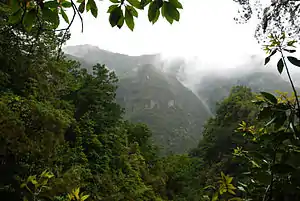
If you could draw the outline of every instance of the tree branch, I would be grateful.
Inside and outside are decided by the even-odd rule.
[[[296,102],[297,106],[298,118],[300,118],[300,104],[299,102],[298,95],[293,82],[288,68],[285,60],[281,46],[279,46],[279,50],[281,54],[282,59],[287,73],[288,77],[294,93],[295,95]]]
[[[67,28],[64,29],[65,31],[63,36],[58,50],[57,61],[59,60],[60,55],[62,47],[63,44],[66,36],[70,28],[73,23],[77,12],[76,11],[76,6],[73,1],[71,1],[73,10],[73,16]]]

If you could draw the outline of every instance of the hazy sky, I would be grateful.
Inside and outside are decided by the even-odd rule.
[[[79,19],[78,17],[71,29],[72,33],[71,39],[66,45],[91,44],[103,49],[131,55],[136,55],[154,53],[161,53],[165,56],[182,56],[190,58],[196,56],[200,57],[203,62],[211,62],[224,63],[228,60],[232,64],[259,52],[261,48],[254,39],[255,21],[242,25],[237,24],[233,19],[237,14],[237,9],[239,5],[230,0],[181,0],[184,8],[181,12],[181,16],[180,23],[176,22],[171,26],[162,18],[154,25],[149,23],[146,12],[140,12],[139,17],[136,21],[136,27],[132,33],[125,25],[120,31],[118,28],[112,28],[109,23],[106,11],[111,2],[104,0],[98,3],[99,11],[98,19],[94,19],[90,13],[84,15],[84,32],[81,34]]]

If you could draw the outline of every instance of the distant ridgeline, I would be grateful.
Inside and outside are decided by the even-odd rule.
[[[79,46],[70,46],[65,48],[65,52],[69,58],[79,61],[84,68],[91,72],[92,66],[97,63],[104,64],[110,69],[115,71],[119,79],[119,83],[116,100],[125,110],[125,116],[128,120],[146,123],[151,129],[153,133],[153,140],[161,149],[162,155],[173,153],[183,153],[197,146],[199,140],[203,129],[202,127],[206,121],[216,109],[216,103],[220,101],[228,95],[232,86],[239,85],[249,86],[255,91],[263,90],[273,92],[275,90],[290,91],[288,83],[275,74],[267,72],[261,72],[251,73],[238,77],[227,78],[212,76],[204,78],[197,84],[195,94],[191,90],[187,88],[177,79],[177,75],[184,66],[184,62],[177,61],[172,63],[168,71],[162,70],[163,66],[163,62],[159,60],[158,55],[153,55],[131,56],[106,51],[90,45],[81,45]],[[200,101],[198,97],[202,97]]]

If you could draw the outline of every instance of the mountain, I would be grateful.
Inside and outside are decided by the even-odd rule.
[[[276,90],[291,92],[291,88],[285,77],[275,72],[276,68],[267,68],[263,67],[263,59],[256,56],[252,56],[241,66],[235,69],[219,71],[212,69],[212,72],[204,71],[190,71],[197,67],[198,61],[186,61],[183,59],[161,60],[159,55],[153,55],[131,56],[102,50],[97,47],[88,45],[68,46],[64,51],[71,58],[80,61],[83,67],[91,71],[93,65],[97,63],[104,64],[118,75],[119,81],[116,99],[119,104],[126,110],[125,115],[126,119],[136,122],[142,122],[147,124],[153,132],[153,139],[158,146],[162,147],[162,154],[172,153],[182,153],[191,148],[196,147],[201,136],[202,127],[206,120],[213,115],[216,109],[216,104],[224,98],[228,96],[232,87],[238,85],[242,85],[250,87],[254,92],[265,91],[273,93]]]
[[[257,92],[264,91],[271,93],[275,93],[277,90],[291,93],[292,89],[289,82],[288,82],[281,76],[277,72],[263,71],[252,71],[254,72],[249,72],[245,74],[236,75],[230,76],[220,76],[208,75],[202,78],[200,82],[196,85],[197,91],[197,95],[203,100],[204,104],[208,105],[210,110],[213,112],[216,110],[216,103],[228,96],[232,87],[238,85],[246,86],[251,88],[253,92]]]
[[[126,119],[136,122],[146,123],[153,132],[153,140],[161,149],[162,154],[187,152],[191,148],[196,147],[201,136],[202,127],[206,120],[209,118],[210,114],[208,110],[192,91],[179,82],[174,73],[166,73],[163,69],[163,63],[160,63],[157,55],[129,56],[110,52],[88,45],[83,45],[79,46],[72,46],[65,49],[70,58],[80,61],[84,67],[90,70],[95,63],[105,64],[110,69],[115,71],[119,78],[116,100],[125,110],[125,115]]]
[[[125,55],[123,54],[115,53],[100,49],[98,47],[89,45],[79,45],[77,46],[68,46],[64,48],[64,52],[71,58],[80,61],[83,67],[87,68],[90,72],[92,70],[92,66],[97,63],[104,64],[110,69],[115,71],[119,78],[127,75],[133,71],[136,68],[142,65],[147,64],[154,64],[157,59],[158,55],[153,55],[131,56]]]

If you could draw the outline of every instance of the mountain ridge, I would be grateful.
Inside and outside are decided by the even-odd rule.
[[[229,69],[225,75],[220,72],[201,73],[201,71],[188,74],[187,71],[198,63],[192,63],[180,58],[176,60],[160,60],[160,55],[153,55],[131,56],[102,50],[95,46],[83,45],[78,47],[74,46],[65,48],[68,57],[76,60],[81,63],[83,68],[87,68],[91,73],[92,67],[95,63],[105,64],[109,69],[114,71],[119,79],[118,87],[116,97],[117,103],[121,105],[125,110],[125,115],[126,119],[136,122],[146,123],[153,132],[153,139],[158,146],[162,147],[162,154],[175,153],[183,153],[197,146],[198,141],[201,137],[202,127],[208,118],[213,116],[218,103],[229,94],[232,87],[238,85],[248,86],[255,92],[264,91],[273,92],[277,89],[284,91],[290,91],[289,83],[284,80],[281,76],[273,73],[271,68],[260,68],[263,63],[256,57],[248,58],[256,60],[250,63],[254,65],[246,64],[243,66],[246,70],[240,72],[239,69]],[[189,83],[189,74],[194,77],[193,84]]]

